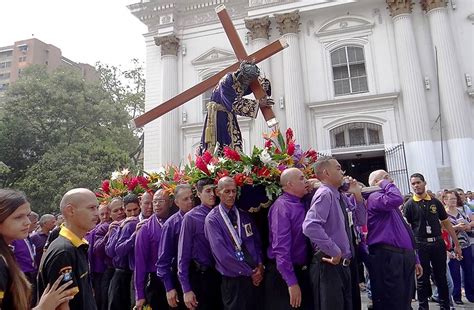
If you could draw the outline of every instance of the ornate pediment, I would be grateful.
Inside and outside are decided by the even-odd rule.
[[[235,54],[232,52],[214,47],[199,56],[195,59],[190,62],[195,66],[205,65],[210,64],[231,61],[235,61],[236,59]]]
[[[350,32],[363,31],[371,31],[374,25],[374,23],[362,17],[356,16],[342,16],[331,20],[322,25],[316,32],[316,36],[321,37],[342,34]]]

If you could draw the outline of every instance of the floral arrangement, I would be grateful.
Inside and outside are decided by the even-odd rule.
[[[268,134],[264,134],[265,144],[264,148],[254,147],[250,155],[234,150],[226,146],[221,154],[213,153],[207,151],[193,159],[189,157],[189,163],[183,167],[169,165],[150,173],[144,172],[144,176],[133,175],[128,169],[113,172],[110,180],[104,180],[97,194],[100,201],[107,201],[117,196],[124,196],[130,192],[140,195],[146,191],[155,191],[161,188],[166,190],[172,195],[177,185],[183,183],[196,184],[200,179],[207,178],[213,179],[217,183],[219,179],[225,176],[229,176],[233,178],[239,188],[264,188],[266,199],[270,202],[277,198],[281,193],[281,188],[279,184],[279,178],[283,170],[290,167],[296,167],[301,169],[307,178],[314,177],[312,166],[317,159],[317,151],[311,150],[303,151],[295,141],[292,131],[290,127],[283,136],[279,129]]]
[[[254,147],[250,155],[238,152],[226,146],[223,150],[223,156],[218,156],[207,151],[200,156],[196,156],[194,161],[190,159],[190,164],[186,168],[185,174],[189,177],[188,182],[192,184],[203,178],[213,178],[217,184],[217,181],[224,176],[229,176],[233,177],[237,185],[241,187],[245,185],[264,186],[266,194],[269,200],[273,200],[281,194],[281,188],[279,184],[279,178],[282,171],[290,167],[301,168],[307,178],[314,177],[313,173],[312,166],[317,159],[317,152],[313,150],[303,152],[300,146],[296,144],[293,136],[293,132],[290,127],[286,132],[284,137],[278,129],[268,134],[264,134],[265,144],[264,148]]]

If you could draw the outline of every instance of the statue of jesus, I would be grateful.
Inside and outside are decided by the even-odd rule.
[[[219,82],[213,91],[209,102],[207,106],[207,114],[204,125],[200,148],[201,155],[206,149],[212,153],[218,145],[218,152],[222,151],[224,146],[228,146],[235,150],[242,151],[242,138],[236,115],[256,118],[260,106],[266,107],[273,105],[274,101],[271,97],[271,85],[268,79],[260,77],[260,69],[254,64],[243,60],[236,72],[226,74]],[[250,87],[250,83],[258,79],[267,95],[265,98],[258,100],[249,99],[243,97],[252,93]]]

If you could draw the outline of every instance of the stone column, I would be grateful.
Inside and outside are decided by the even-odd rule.
[[[398,67],[400,82],[404,113],[403,117],[406,128],[406,155],[409,175],[416,172],[422,173],[425,176],[430,188],[434,191],[439,189],[439,179],[434,152],[434,147],[431,135],[431,130],[428,115],[427,105],[420,62],[418,56],[411,16],[412,6],[411,0],[387,0],[388,8],[392,16],[394,26],[396,50],[398,61]]]
[[[266,17],[245,20],[245,27],[249,30],[249,34],[252,40],[252,49],[254,52],[266,46],[269,42],[270,20],[268,16],[264,16]],[[270,131],[263,116],[261,112],[259,112],[256,119],[254,121],[252,130],[253,144],[259,147],[263,147],[264,141],[262,134]],[[267,59],[259,63],[259,67],[263,75],[271,81],[271,72],[270,59]],[[275,110],[278,107],[274,107]]]
[[[178,73],[177,55],[179,44],[179,39],[172,35],[154,38],[156,45],[161,46],[161,75],[161,101],[163,102],[177,95],[178,91]],[[179,114],[178,109],[174,109],[159,118],[160,122],[160,137],[161,145],[159,149],[161,161],[162,165],[173,163],[177,164],[180,160],[180,141],[181,141],[179,125]]]
[[[474,181],[471,170],[474,151],[474,142],[472,136],[471,123],[467,111],[469,111],[469,98],[463,87],[462,75],[457,62],[454,42],[446,6],[447,0],[423,0],[421,4],[428,17],[432,41],[437,51],[438,64],[439,84],[441,107],[441,115],[444,133],[446,133],[447,143],[454,182],[453,186],[465,188],[474,188]]]
[[[303,149],[310,147],[309,142],[309,136],[307,120],[306,118],[307,112],[304,95],[303,78],[298,34],[300,23],[300,17],[298,11],[281,14],[274,14],[280,34],[286,39],[289,46],[283,52],[284,82],[285,106],[287,126],[294,131],[297,144],[300,144]],[[282,131],[286,130],[284,127]]]

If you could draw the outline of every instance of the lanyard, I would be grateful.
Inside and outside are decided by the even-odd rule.
[[[241,239],[241,228],[240,215],[238,210],[236,207],[235,209],[237,220],[238,231],[236,231],[229,218],[227,213],[224,210],[221,204],[219,206],[219,210],[222,217],[230,234],[232,239],[235,246],[238,251],[241,251],[242,240]]]
[[[33,267],[35,263],[35,261],[36,250],[34,246],[34,245],[31,244],[28,238],[23,240],[27,246],[27,247],[29,251],[30,256],[32,263]]]

